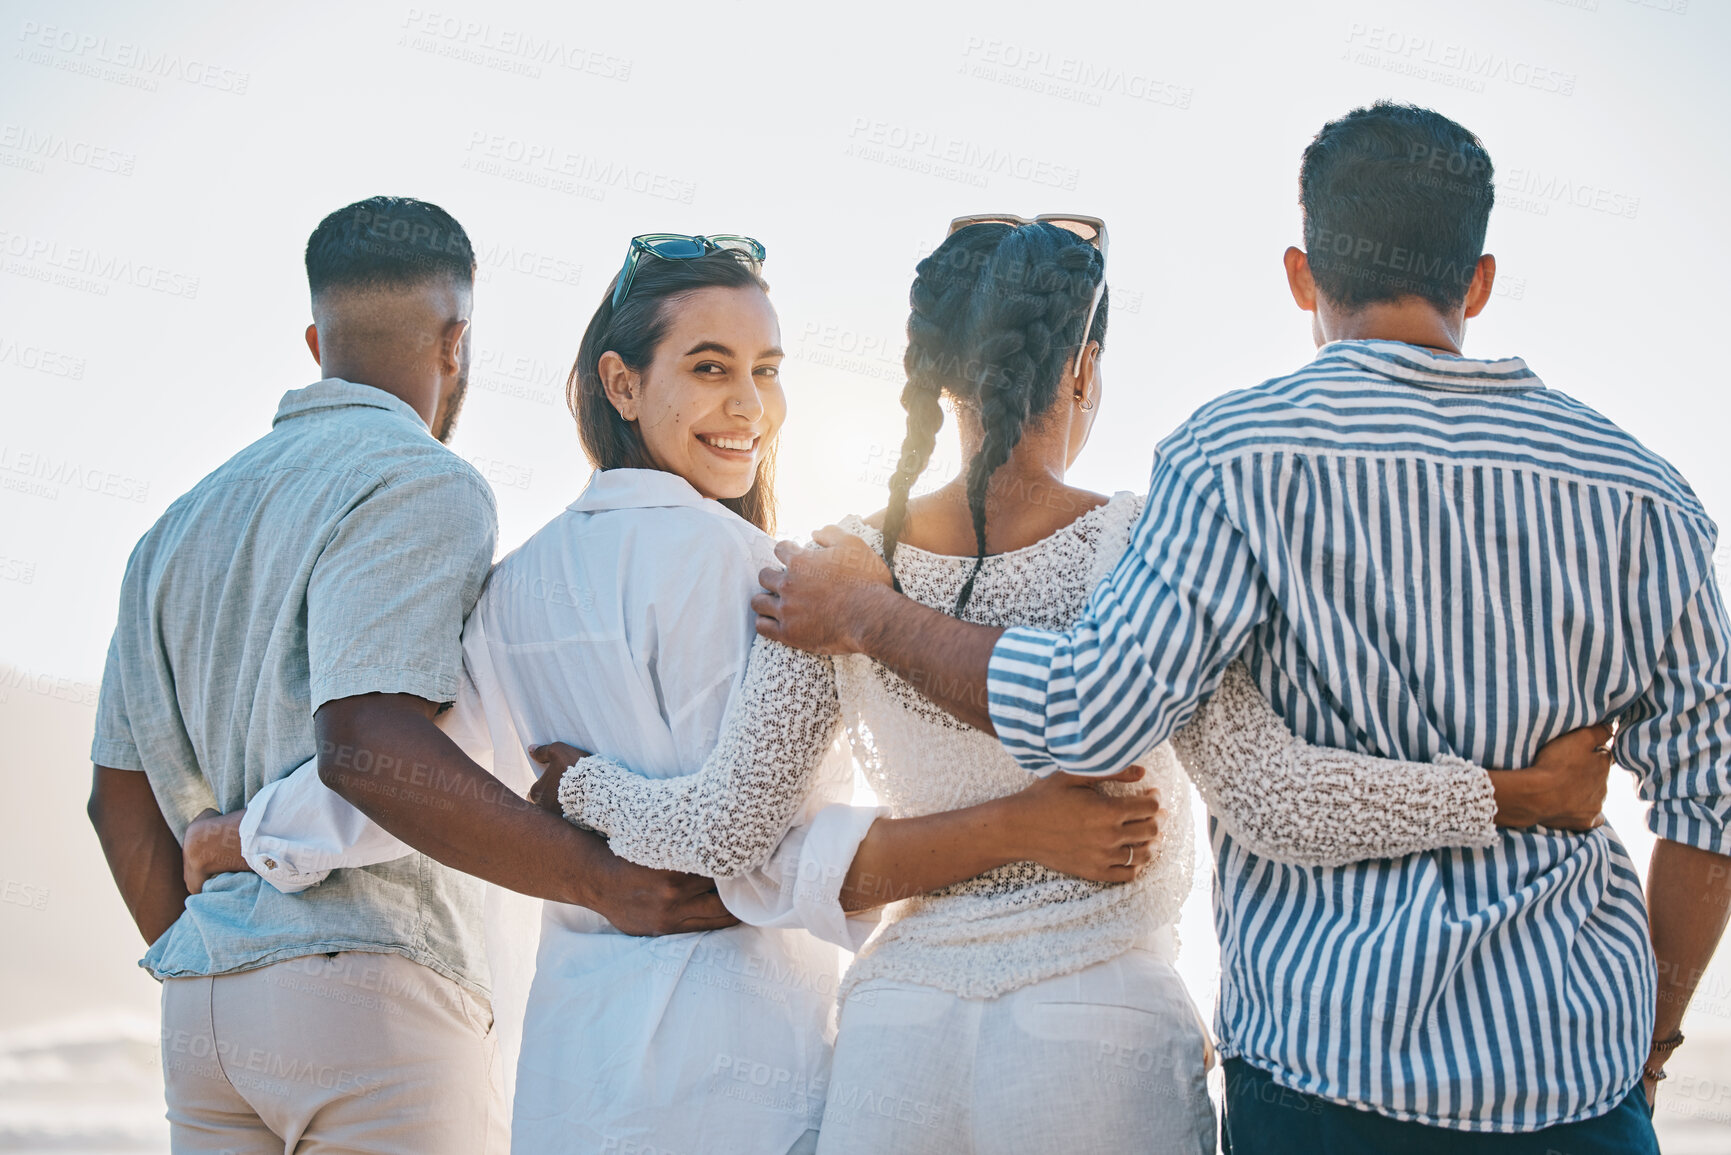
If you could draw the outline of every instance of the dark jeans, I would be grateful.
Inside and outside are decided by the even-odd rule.
[[[1264,1071],[1237,1058],[1225,1061],[1226,1103],[1224,1150],[1230,1155],[1357,1155],[1361,1153],[1394,1153],[1398,1155],[1438,1155],[1468,1152],[1490,1155],[1659,1155],[1643,1089],[1639,1083],[1613,1110],[1596,1118],[1525,1133],[1486,1133],[1464,1132],[1391,1119],[1371,1112],[1343,1106],[1281,1087]]]

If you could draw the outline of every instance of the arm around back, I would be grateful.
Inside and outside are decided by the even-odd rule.
[[[145,772],[96,765],[93,771],[93,782],[87,812],[124,903],[147,944],[154,943],[180,917],[188,895],[183,879],[181,848],[161,812]]]
[[[316,714],[320,780],[393,835],[448,866],[524,894],[592,908],[629,934],[657,934],[732,924],[706,879],[639,869],[614,857],[599,839],[530,804],[466,756],[433,722],[434,704],[405,695],[372,694],[328,702]]]

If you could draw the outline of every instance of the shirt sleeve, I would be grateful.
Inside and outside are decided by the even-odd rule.
[[[120,630],[124,626],[117,625],[108,650],[102,682],[98,698],[96,722],[90,757],[93,764],[115,769],[141,771],[145,769],[133,735],[126,706],[123,663],[120,651]]]
[[[564,774],[558,794],[567,819],[608,834],[612,852],[641,865],[723,878],[762,868],[783,838],[808,793],[812,778],[835,742],[841,721],[833,666],[828,658],[807,654],[760,637],[752,648],[743,682],[729,705],[718,741],[697,773],[652,780],[602,756],[586,758]]]
[[[1455,846],[1488,847],[1496,841],[1494,790],[1488,773],[1469,762],[1448,756],[1430,764],[1394,760],[1309,744],[1290,732],[1240,662],[1230,663],[1216,691],[1174,735],[1171,743],[1214,818],[1235,841],[1253,854],[1293,865],[1336,867],[1359,861],[1400,857],[1421,851]]]
[[[283,894],[297,893],[323,881],[332,870],[373,865],[412,854],[414,849],[383,829],[345,799],[323,785],[313,757],[285,777],[264,785],[247,803],[239,832],[243,859],[266,881]],[[453,708],[440,715],[436,724],[470,757],[486,769],[493,769],[493,749],[476,676],[492,681],[492,671],[478,614],[464,633],[465,655],[463,679]]]
[[[786,832],[762,866],[734,876],[715,879],[717,891],[730,912],[747,924],[783,929],[804,928],[823,941],[856,952],[880,922],[881,908],[849,914],[840,906],[841,887],[859,847],[877,818],[888,812],[882,807],[852,805],[854,770],[849,744],[839,740],[820,762],[792,828]]]
[[[370,693],[404,693],[442,704],[455,701],[462,668],[461,630],[490,568],[497,528],[492,496],[480,479],[455,468],[395,482],[376,490],[346,515],[315,563],[307,594],[307,632],[312,710],[336,699]]]
[[[1270,595],[1245,536],[1229,516],[1218,479],[1187,424],[1166,440],[1157,454],[1146,507],[1123,559],[1092,595],[1079,621],[1064,633],[1017,627],[1001,635],[988,668],[988,701],[993,724],[1004,746],[1028,771],[1042,775],[1057,770],[1096,775],[1115,773],[1184,724],[1272,605]]]
[[[324,880],[333,869],[368,866],[410,855],[413,849],[378,826],[344,798],[325,787],[318,775],[317,758],[307,760],[289,775],[265,785],[248,801],[239,831],[242,855],[250,867],[275,889],[286,894],[298,893]]]
[[[1624,714],[1615,747],[1618,762],[1638,774],[1641,796],[1651,804],[1648,826],[1659,837],[1722,854],[1731,854],[1731,630],[1721,592],[1709,568],[1670,634],[1649,686]]]

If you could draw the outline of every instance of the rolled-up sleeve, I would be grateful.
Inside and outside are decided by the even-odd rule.
[[[312,709],[332,700],[370,693],[402,693],[443,704],[455,701],[462,674],[461,638],[464,621],[477,599],[491,563],[496,531],[494,499],[480,478],[453,468],[395,482],[373,492],[344,517],[314,566],[307,593],[307,631]]]
[[[1253,627],[1267,615],[1271,600],[1245,536],[1230,518],[1216,474],[1186,425],[1166,440],[1157,453],[1147,504],[1124,558],[1092,595],[1078,623],[1065,633],[1022,628],[1008,630],[995,646],[988,672],[989,705],[994,727],[1007,750],[1032,773],[1112,774],[1181,726],[1215,685]]]
[[[1667,639],[1663,655],[1646,690],[1624,716],[1616,745],[1618,762],[1639,775],[1641,796],[1649,802],[1648,827],[1659,837],[1723,854],[1731,854],[1731,629],[1722,594],[1710,572],[1696,590]]]
[[[309,759],[289,775],[265,785],[247,803],[239,830],[242,857],[250,867],[280,893],[295,894],[323,881],[333,869],[368,866],[410,855],[413,849],[378,826],[345,799],[322,785],[316,759]]]

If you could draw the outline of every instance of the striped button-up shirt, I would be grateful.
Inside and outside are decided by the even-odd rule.
[[[1159,446],[1146,511],[1126,555],[1068,633],[1010,630],[996,646],[989,675],[992,718],[1006,746],[1033,771],[1112,772],[1184,723],[1241,651],[1261,688],[1295,732],[1312,743],[1416,761],[1451,753],[1492,768],[1528,766],[1541,744],[1573,728],[1616,717],[1618,762],[1636,774],[1657,836],[1731,853],[1731,633],[1713,569],[1715,527],[1677,471],[1602,416],[1542,384],[1521,360],[1470,361],[1390,341],[1330,342],[1302,371],[1210,402]],[[1409,1120],[1478,1131],[1526,1131],[1604,1113],[1635,1085],[1652,1031],[1656,979],[1638,874],[1614,831],[1505,830],[1490,849],[1444,849],[1335,869],[1292,867],[1248,853],[1215,827],[1216,921],[1223,954],[1219,1028],[1224,1050],[1264,1069],[1284,1086]]]

